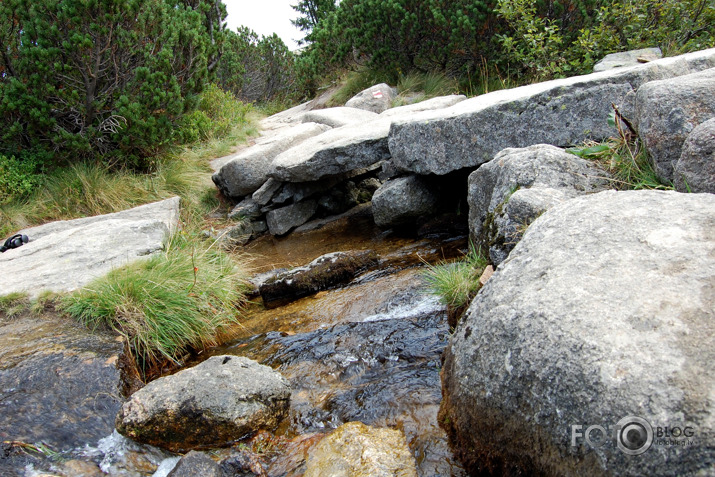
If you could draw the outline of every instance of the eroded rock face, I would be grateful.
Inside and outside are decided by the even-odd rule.
[[[661,48],[656,47],[634,50],[606,55],[605,57],[594,65],[593,72],[599,72],[615,68],[635,66],[639,64],[657,60],[663,57]]]
[[[715,67],[704,71],[676,78],[647,83],[638,89],[636,97],[636,121],[638,132],[646,147],[657,174],[663,181],[672,182],[674,168],[681,156],[683,144],[690,133],[699,125],[715,116]]]
[[[676,57],[666,58],[630,68],[622,68],[594,74],[550,81],[507,90],[497,91],[466,100],[446,109],[416,114],[394,123],[390,132],[389,147],[392,160],[399,169],[420,174],[443,174],[488,162],[500,151],[509,147],[522,147],[542,143],[563,146],[582,144],[586,139],[600,140],[614,135],[616,131],[607,125],[606,119],[612,110],[611,103],[621,106],[638,87],[649,81],[680,76],[715,67],[715,48]]]
[[[34,298],[44,291],[61,292],[75,290],[117,268],[135,260],[146,258],[162,250],[166,239],[176,226],[179,216],[179,197],[162,201],[111,214],[65,221],[54,222],[26,229],[21,232],[29,237],[30,242],[23,246],[0,254],[0,269],[13,279],[0,281],[0,295],[23,291]]]
[[[228,162],[216,173],[212,176],[212,180],[223,194],[229,197],[238,198],[252,193],[261,187],[266,181],[274,158],[288,149],[294,147],[309,138],[321,134],[331,128],[323,124],[311,123],[305,123],[287,128],[279,133],[259,140],[255,145],[239,153],[237,157]]]
[[[346,106],[350,108],[355,108],[376,113],[380,113],[390,108],[392,101],[397,97],[397,90],[384,83],[373,86],[359,93],[346,102]]]
[[[681,156],[675,166],[674,183],[676,190],[683,192],[704,192],[715,193],[715,117],[697,126],[688,136],[683,145]]]
[[[137,441],[173,451],[225,446],[258,429],[274,429],[286,415],[289,406],[290,392],[288,382],[278,373],[269,368],[246,358],[231,356],[215,356],[194,367],[152,382],[137,392],[123,405],[116,418],[116,428],[122,434]]]
[[[417,477],[414,459],[408,447],[403,433],[397,430],[370,427],[358,422],[351,422],[342,425],[327,437],[323,439],[309,455],[305,477],[322,477],[326,476],[341,477]]]
[[[378,258],[377,253],[370,251],[351,251],[347,252],[334,252],[319,257],[307,265],[289,270],[258,286],[264,305],[268,308],[273,308],[349,281],[368,268],[377,264]]]
[[[439,201],[424,178],[413,175],[390,180],[383,184],[375,193],[372,199],[372,204],[375,223],[381,227],[388,227],[404,225],[414,223],[416,219],[432,214],[436,211]]]
[[[476,473],[479,469],[497,472],[554,475],[708,475],[715,460],[715,403],[711,398],[715,383],[715,344],[712,331],[715,314],[713,271],[715,267],[715,195],[649,191],[605,192],[574,198],[552,208],[533,223],[521,241],[480,292],[450,339],[443,369],[443,401],[441,417],[463,461]],[[613,427],[626,416],[640,416],[654,429],[692,426],[692,445],[667,446],[656,442],[640,456],[625,455],[609,437],[602,447],[592,448],[581,435],[572,433],[572,425],[582,432],[592,425]]]
[[[468,185],[469,222],[472,240],[490,254],[491,261],[496,265],[507,257],[531,222],[547,209],[558,203],[581,194],[602,190],[608,187],[608,174],[593,163],[550,145],[541,144],[523,148],[510,148],[502,151],[490,162],[482,166],[469,176]]]

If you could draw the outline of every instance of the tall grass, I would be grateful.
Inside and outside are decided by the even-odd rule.
[[[479,279],[483,272],[488,262],[479,249],[470,243],[470,249],[463,260],[450,263],[442,263],[435,265],[428,265],[424,274],[424,278],[431,292],[439,297],[441,302],[451,308],[455,309],[467,305],[476,294],[481,286]]]
[[[137,262],[113,271],[77,292],[61,298],[59,307],[92,329],[106,325],[126,339],[139,364],[146,369],[167,359],[177,361],[187,351],[215,345],[221,332],[239,321],[238,307],[244,302],[245,274],[227,255],[197,239],[195,232],[177,232],[169,241],[164,252],[145,261]]]

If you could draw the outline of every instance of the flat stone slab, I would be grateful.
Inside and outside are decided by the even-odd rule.
[[[54,222],[20,231],[29,237],[29,243],[16,249],[11,249],[0,255],[0,270],[13,279],[0,282],[0,296],[16,292],[24,292],[35,298],[43,291],[62,292],[75,290],[104,275],[113,269],[139,259],[145,259],[162,250],[166,239],[175,228],[179,217],[179,198],[175,197],[121,212],[72,220]]]
[[[496,153],[508,147],[525,147],[539,143],[566,146],[581,144],[587,139],[600,140],[616,135],[616,130],[608,126],[607,118],[612,110],[611,102],[622,106],[637,88],[646,82],[689,74],[715,66],[715,48],[655,61],[643,65],[539,83],[512,89],[497,91],[466,100],[446,109],[416,114],[392,125],[389,138],[389,151],[395,165],[400,169],[420,174],[445,174],[459,169],[476,167],[492,159]]]
[[[648,48],[628,51],[624,52],[608,54],[601,60],[594,65],[593,72],[599,72],[620,67],[629,67],[663,58],[661,48],[655,47],[653,48]]]
[[[440,96],[416,103],[392,108],[380,113],[379,117],[397,117],[420,112],[429,111],[447,108],[452,106],[467,99],[467,97],[463,95],[450,95],[446,96]]]
[[[335,128],[351,124],[355,124],[364,123],[375,119],[378,115],[374,112],[348,107],[335,107],[311,111],[304,114],[303,118],[303,122],[310,122],[322,124]]]

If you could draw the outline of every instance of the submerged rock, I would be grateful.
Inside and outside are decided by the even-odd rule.
[[[482,166],[469,176],[468,185],[469,225],[472,240],[490,254],[491,262],[497,265],[507,257],[532,221],[549,208],[558,203],[581,194],[599,191],[609,187],[608,173],[590,161],[585,160],[551,145],[539,144],[525,148],[510,148],[502,151],[490,162]]]
[[[179,216],[179,197],[166,200],[111,214],[50,223],[26,229],[21,232],[29,237],[30,242],[21,247],[0,254],[0,269],[11,279],[0,282],[0,295],[23,291],[34,298],[44,291],[63,292],[77,289],[115,269],[133,261],[146,258],[161,251],[168,236],[176,227]]]
[[[358,422],[351,422],[342,425],[321,441],[309,455],[306,468],[305,477],[327,477],[418,477],[414,459],[407,445],[404,434],[397,430],[370,427]]]
[[[704,192],[715,193],[715,117],[697,126],[688,136],[683,145],[681,156],[675,166],[674,183],[676,189],[681,192]]]
[[[286,415],[289,406],[290,390],[288,383],[281,375],[270,368],[245,358],[230,356],[215,356],[192,368],[183,370],[173,375],[157,379],[135,393],[122,407],[116,418],[116,427],[120,433],[137,441],[174,451],[224,446],[260,429],[274,429]]]
[[[375,265],[378,260],[377,253],[370,251],[350,251],[348,252],[334,252],[319,257],[307,265],[295,268],[279,274],[275,277],[261,284],[259,290],[264,306],[271,308],[283,305],[304,297],[349,281],[368,268]]]
[[[715,267],[715,195],[648,191],[606,192],[571,199],[547,211],[533,223],[524,237],[477,296],[449,341],[443,369],[443,402],[440,416],[460,457],[472,472],[486,471],[509,474],[576,475],[709,475],[714,462],[715,367],[713,271]],[[591,425],[611,430],[606,437],[596,429],[587,441],[584,435]],[[672,439],[663,439],[664,428],[680,429]],[[618,435],[619,423],[629,434]]]
[[[715,67],[701,72],[669,79],[647,83],[639,88],[636,95],[636,112],[635,121],[638,132],[648,151],[650,159],[659,178],[666,182],[673,182],[674,168],[681,156],[683,144],[690,133],[699,125],[715,116]]]
[[[362,91],[346,102],[346,106],[350,108],[355,108],[376,113],[380,113],[390,108],[392,102],[397,96],[397,90],[384,83],[373,86]]]

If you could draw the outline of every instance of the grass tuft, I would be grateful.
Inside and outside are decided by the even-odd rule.
[[[82,290],[60,299],[60,308],[92,329],[107,325],[126,339],[139,364],[146,369],[165,360],[178,361],[182,355],[193,349],[203,349],[217,344],[217,336],[239,321],[238,307],[245,301],[245,273],[236,266],[229,256],[202,242],[197,233],[177,232],[170,240],[164,253],[113,271],[106,276],[91,283]]]
[[[475,295],[481,286],[479,279],[488,262],[479,249],[470,244],[470,249],[464,260],[450,263],[442,263],[435,265],[427,265],[424,277],[432,293],[440,297],[441,302],[451,308],[457,308],[467,305]]]

